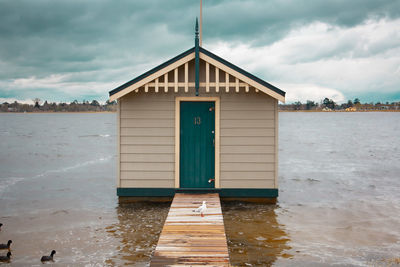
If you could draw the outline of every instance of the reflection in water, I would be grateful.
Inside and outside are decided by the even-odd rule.
[[[230,256],[230,261],[233,266],[269,266],[273,264],[278,257],[285,258],[292,256],[284,252],[290,249],[288,243],[289,239],[282,225],[278,223],[275,211],[278,207],[277,205],[261,204],[241,202],[222,202],[222,206]],[[105,262],[107,264],[116,266],[136,264],[138,266],[148,265],[152,254],[155,249],[161,231],[169,210],[170,203],[138,202],[140,203],[119,204],[117,211],[118,222],[106,227],[107,232],[114,238],[120,240],[119,245],[116,249],[119,252]]]
[[[167,216],[170,204],[169,202],[165,203],[139,202],[138,203],[120,204],[117,208],[118,223],[106,227],[107,232],[111,234],[115,238],[120,239],[120,246],[117,247],[118,253],[112,258],[106,261],[107,264],[119,266],[124,264],[126,265],[150,263],[151,255],[155,248],[165,220]]]
[[[230,256],[230,261],[233,266],[269,266],[273,264],[279,256],[287,258],[292,256],[283,252],[290,249],[288,244],[289,238],[282,226],[277,221],[275,209],[279,206],[275,205],[250,203],[234,201],[236,202],[222,202],[222,206],[225,228],[227,236]]]

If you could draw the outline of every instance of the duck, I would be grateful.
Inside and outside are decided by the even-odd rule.
[[[206,203],[206,201],[203,201],[201,206],[194,210],[194,212],[200,212],[202,218],[203,216],[204,218],[204,214],[207,208]]]
[[[42,256],[41,260],[42,262],[49,261],[53,261],[53,257],[55,253],[56,255],[56,251],[54,250],[52,250],[50,256]]]
[[[0,249],[6,249],[10,250],[10,246],[12,242],[12,240],[10,240],[6,243],[8,244],[0,244]]]
[[[3,225],[4,224],[0,223],[0,230],[1,232],[1,228]]]
[[[0,256],[0,262],[10,262],[11,252],[8,252],[6,256]]]

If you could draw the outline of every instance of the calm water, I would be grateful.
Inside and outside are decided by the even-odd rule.
[[[279,159],[280,197],[277,205],[253,204],[238,202],[223,203],[224,216],[232,264],[240,266],[332,266],[387,266],[399,264],[400,258],[400,113],[280,113],[280,140]],[[142,203],[127,205],[118,205],[115,193],[116,165],[116,114],[0,114],[0,220],[4,225],[0,234],[0,244],[12,239],[13,266],[41,266],[40,257],[53,249],[57,251],[55,258],[57,264],[76,266],[130,265],[147,266],[168,211],[169,204]]]

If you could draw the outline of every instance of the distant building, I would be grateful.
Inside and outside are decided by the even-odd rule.
[[[346,111],[353,112],[357,111],[357,108],[353,106],[354,107],[349,107],[345,109]]]

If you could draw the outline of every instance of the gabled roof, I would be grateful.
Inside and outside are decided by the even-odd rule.
[[[237,66],[229,62],[207,50],[199,46],[200,58],[213,65],[216,65],[223,70],[227,71],[228,69],[235,73],[238,78],[245,79],[254,87],[267,94],[283,102],[285,101],[285,92],[269,83],[257,77]],[[190,49],[163,63],[128,82],[110,91],[109,95],[111,99],[116,99],[121,97],[124,95],[129,93],[142,85],[148,77],[164,69],[168,69],[169,66],[179,61],[188,61],[194,58],[195,47]],[[136,87],[132,87],[136,84],[139,85]],[[166,70],[167,73],[170,70]]]

